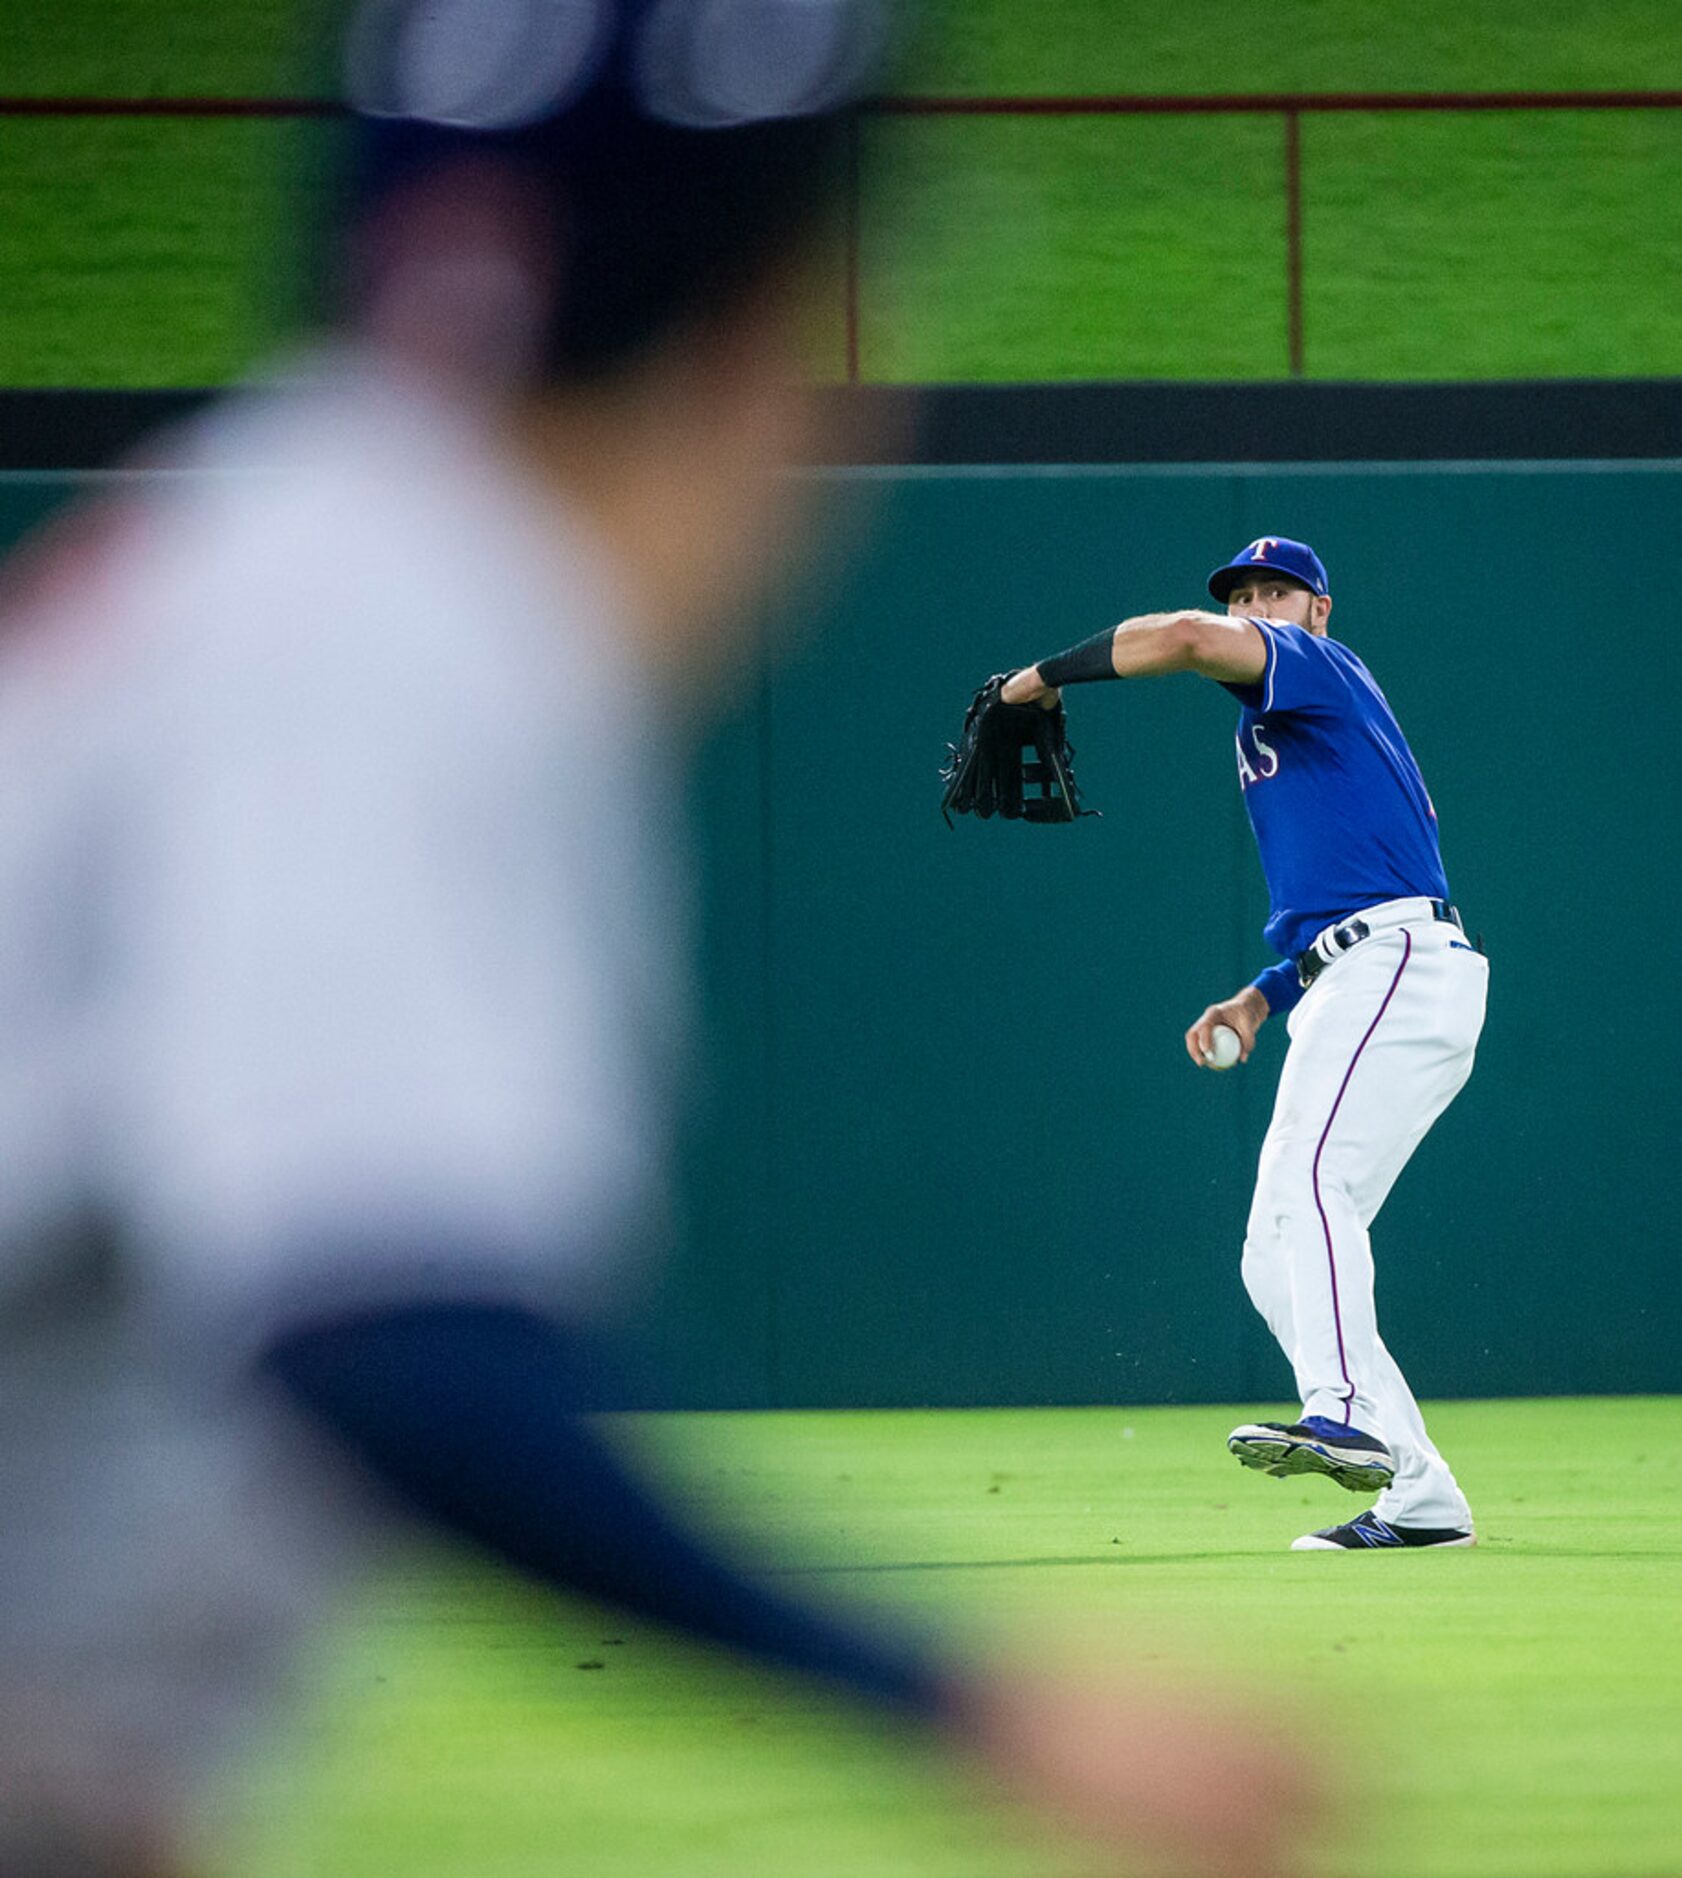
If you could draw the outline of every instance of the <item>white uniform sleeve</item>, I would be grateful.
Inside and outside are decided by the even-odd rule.
[[[647,834],[619,773],[626,757],[519,636],[463,630],[445,594],[358,580],[352,569],[343,600],[265,595],[229,626],[225,651],[199,633],[181,683],[158,687],[174,716],[138,815],[125,923],[129,929],[127,1090],[118,1089],[114,1135],[127,1212],[170,1277],[242,1312],[309,1310],[349,1297],[569,1288],[594,1296],[616,1245],[638,1236],[656,1162],[639,962],[654,944],[642,881]]]

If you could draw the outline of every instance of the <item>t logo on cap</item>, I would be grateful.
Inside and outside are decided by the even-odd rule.
[[[1260,562],[1265,560],[1269,552],[1278,548],[1280,542],[1275,538],[1263,538],[1253,544],[1249,552],[1251,560]]]

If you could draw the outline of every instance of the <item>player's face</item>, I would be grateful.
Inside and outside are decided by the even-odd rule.
[[[1244,576],[1228,595],[1226,606],[1229,615],[1262,616],[1314,630],[1320,622],[1316,596],[1299,581],[1264,570],[1258,570],[1256,574]]]
[[[570,512],[583,513],[617,565],[624,596],[622,624],[656,668],[680,682],[686,699],[732,682],[762,623],[755,607],[803,553],[823,486],[816,479],[789,475],[790,467],[826,459],[821,443],[827,415],[805,369],[804,279],[791,268],[774,272],[711,321],[688,328],[604,382],[537,390],[508,419],[508,440],[515,455],[560,491]]]

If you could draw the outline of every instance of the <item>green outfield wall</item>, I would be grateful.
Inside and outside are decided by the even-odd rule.
[[[972,684],[1134,612],[1198,599],[1204,570],[1262,531],[1307,536],[1331,567],[1336,631],[1367,658],[1395,707],[1433,788],[1452,887],[1492,958],[1491,1014],[1475,1077],[1404,1174],[1374,1233],[1385,1336],[1423,1396],[1682,1389],[1682,1294],[1673,1214],[1682,1113],[1670,988],[1682,866],[1673,718],[1682,662],[1682,609],[1664,552],[1682,499],[1682,461],[1642,463],[814,471],[840,494],[840,521],[820,572],[781,608],[779,657],[753,664],[699,766],[696,809],[705,885],[701,1085],[686,1139],[681,1255],[648,1323],[649,1403],[724,1406],[1283,1400],[1290,1376],[1244,1296],[1237,1263],[1250,1177],[1286,1038],[1271,1024],[1251,1065],[1222,1077],[1192,1070],[1179,1041],[1189,1019],[1263,966],[1264,896],[1235,779],[1230,700],[1191,677],[1086,689],[1072,700],[1081,779],[1104,817],[1057,829],[941,823],[936,768]],[[0,478],[0,540],[38,513],[63,484]]]
[[[1258,1400],[1287,1395],[1290,1375],[1241,1290],[1237,1263],[1251,1175],[1286,1037],[1275,1022],[1249,1066],[1221,1077],[1192,1070],[1179,1040],[1187,1022],[1262,966],[1263,889],[1236,783],[1230,700],[1205,680],[1178,678],[1076,692],[1071,716],[1081,778],[1104,818],[1056,829],[941,823],[934,769],[972,683],[1134,612],[1198,599],[1205,569],[1262,531],[1309,537],[1332,569],[1337,630],[1368,659],[1396,708],[1435,793],[1451,884],[1492,957],[1491,1012],[1475,1076],[1400,1181],[1374,1232],[1385,1335],[1422,1395],[1682,1389],[1682,1301],[1674,1210],[1682,1113],[1668,985],[1682,858],[1674,734],[1682,613],[1663,555],[1682,502],[1682,463],[1669,465],[913,472],[845,479],[846,494],[876,511],[874,545],[825,604],[802,614],[792,655],[717,741],[701,800],[712,865],[710,1109],[691,1197],[693,1232],[664,1331],[707,1401],[814,1404]]]

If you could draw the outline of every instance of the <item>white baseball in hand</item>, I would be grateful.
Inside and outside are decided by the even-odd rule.
[[[1223,1071],[1229,1069],[1239,1062],[1241,1051],[1241,1041],[1237,1032],[1228,1025],[1218,1024],[1212,1027],[1210,1049],[1204,1053],[1205,1063],[1212,1069]]]

